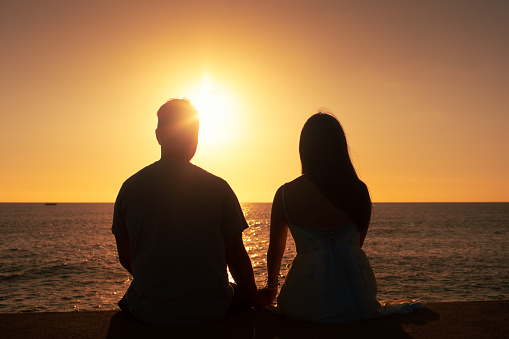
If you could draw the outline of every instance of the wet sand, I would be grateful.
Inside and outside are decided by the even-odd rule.
[[[348,324],[321,324],[298,321],[284,318],[264,310],[248,310],[229,317],[217,323],[197,326],[154,327],[140,323],[124,312],[116,311],[100,311],[0,314],[0,337],[5,338],[126,338],[161,337],[184,338],[281,338],[377,338],[455,338],[460,337],[509,338],[509,301],[499,301],[430,303],[425,308],[406,315],[394,315]]]

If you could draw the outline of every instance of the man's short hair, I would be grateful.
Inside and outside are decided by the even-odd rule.
[[[181,129],[188,129],[193,130],[199,126],[198,110],[186,99],[171,99],[160,107],[157,113],[158,121],[158,128],[169,127]]]

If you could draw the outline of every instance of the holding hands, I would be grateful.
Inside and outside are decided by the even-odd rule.
[[[271,304],[275,299],[277,295],[279,283],[278,282],[272,283],[266,282],[265,287],[260,290],[265,296],[267,300],[267,305]]]
[[[266,283],[264,287],[260,289],[258,289],[256,293],[250,296],[252,306],[257,307],[264,307],[270,305],[275,299],[277,295],[278,291],[278,283],[270,284]]]

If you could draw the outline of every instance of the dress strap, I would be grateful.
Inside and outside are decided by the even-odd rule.
[[[286,185],[285,183],[282,187],[282,201],[285,214],[288,224],[291,224],[288,214],[285,201],[285,185]]]

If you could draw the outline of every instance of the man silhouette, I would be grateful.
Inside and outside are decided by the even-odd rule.
[[[158,121],[156,136],[161,148],[161,159],[139,171],[124,182],[115,203],[112,230],[116,240],[120,264],[132,274],[133,281],[119,304],[120,308],[129,312],[136,318],[144,322],[157,325],[211,322],[222,318],[227,314],[246,307],[263,305],[266,297],[257,290],[250,259],[242,242],[242,231],[248,227],[236,196],[226,181],[190,163],[197,149],[199,124],[197,110],[186,100],[174,99],[164,104],[157,113]],[[236,284],[228,283],[227,265]]]

